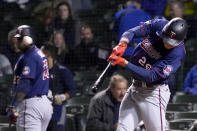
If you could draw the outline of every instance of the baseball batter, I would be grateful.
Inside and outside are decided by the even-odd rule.
[[[34,44],[31,26],[23,25],[17,28],[17,32],[15,36],[17,39],[17,46],[22,53],[23,53],[20,57],[15,66],[14,89],[16,93],[15,98],[13,102],[13,108],[12,110],[13,114],[11,118],[13,123],[13,119],[17,117],[16,124],[17,131],[45,131],[51,118],[52,114],[52,106],[50,102],[47,97],[49,86],[49,79],[48,64],[47,60],[45,56]]]
[[[117,131],[133,131],[139,122],[139,121],[143,120],[147,131],[164,131],[166,124],[165,113],[168,102],[170,97],[170,93],[168,85],[168,78],[171,74],[175,73],[181,64],[181,62],[185,56],[184,39],[187,33],[188,27],[187,23],[183,19],[179,18],[175,18],[169,21],[161,19],[156,19],[145,22],[140,25],[125,32],[122,36],[119,44],[113,49],[112,53],[107,61],[112,61],[112,65],[120,65],[126,68],[132,72],[134,80],[132,84],[124,98],[121,104],[119,118],[119,125]],[[134,37],[145,37],[138,45],[130,56],[128,60],[124,59],[122,56],[128,44]]]

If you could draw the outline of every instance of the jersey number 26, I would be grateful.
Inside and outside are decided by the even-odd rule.
[[[150,64],[146,63],[146,57],[142,57],[142,58],[138,60],[138,63],[143,67],[145,67],[145,69],[150,70],[152,66]]]

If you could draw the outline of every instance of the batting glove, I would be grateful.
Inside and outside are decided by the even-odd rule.
[[[123,56],[124,53],[127,47],[127,44],[123,42],[120,42],[118,45],[113,48],[111,55]]]
[[[54,103],[57,105],[62,105],[63,101],[67,100],[66,99],[66,96],[63,94],[58,94],[56,95],[55,95],[54,99]]]
[[[113,55],[112,54],[109,58],[109,61],[113,61],[112,64],[113,66],[118,65],[125,67],[128,63],[129,62],[125,59],[119,56]]]

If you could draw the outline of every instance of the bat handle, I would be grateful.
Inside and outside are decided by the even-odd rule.
[[[7,127],[11,128],[12,124],[10,119],[9,124],[9,126]]]

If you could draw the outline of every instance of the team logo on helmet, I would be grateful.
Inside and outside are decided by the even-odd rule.
[[[172,66],[170,65],[168,65],[164,67],[163,72],[165,75],[169,76],[169,75],[172,71]]]
[[[24,75],[28,75],[30,72],[30,68],[27,66],[26,65],[23,69],[22,74]]]
[[[170,33],[170,38],[174,38],[176,35],[176,33],[172,31]]]

